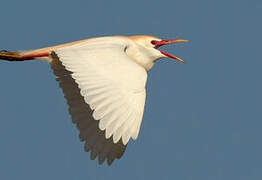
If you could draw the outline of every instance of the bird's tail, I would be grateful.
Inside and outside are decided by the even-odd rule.
[[[10,52],[5,50],[1,50],[3,51],[0,51],[0,60],[13,61],[20,61],[31,60],[42,57],[48,57],[49,55],[49,53],[48,52],[34,53],[28,53],[24,54],[26,53],[14,52]]]

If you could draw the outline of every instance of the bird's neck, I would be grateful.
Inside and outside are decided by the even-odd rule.
[[[153,60],[151,56],[150,58],[150,55],[145,52],[142,47],[135,45],[137,44],[133,44],[127,48],[126,51],[127,55],[132,58],[135,62],[143,67],[148,71],[154,66],[154,58]]]

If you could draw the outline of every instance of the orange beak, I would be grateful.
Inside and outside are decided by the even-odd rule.
[[[158,41],[154,40],[150,42],[154,45],[155,45],[156,50],[157,49],[162,46],[165,45],[174,43],[183,42],[188,42],[188,40],[178,39],[174,40],[164,40]],[[167,53],[163,51],[159,50],[161,53],[167,57],[177,60],[181,62],[185,62],[183,60],[173,55]]]

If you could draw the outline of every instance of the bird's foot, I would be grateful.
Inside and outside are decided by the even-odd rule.
[[[19,53],[15,52],[10,52],[5,50],[1,50],[0,53],[0,59],[2,60],[13,61],[17,61],[21,59],[21,57]]]

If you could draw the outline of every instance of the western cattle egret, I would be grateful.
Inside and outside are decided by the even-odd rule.
[[[147,73],[153,66],[156,60],[168,57],[183,62],[185,62],[179,58],[157,49],[163,45],[180,42],[186,42],[186,40],[162,40],[156,37],[150,36],[112,36],[106,37],[93,38],[45,48],[27,51],[14,52],[0,51],[0,59],[11,61],[22,61],[36,59],[47,61],[50,63],[57,80],[63,91],[68,104],[73,123],[75,123],[80,131],[79,137],[81,141],[85,141],[85,151],[91,151],[91,159],[98,157],[99,165],[106,160],[110,166],[116,158],[120,158],[123,154],[130,138],[135,140],[138,136],[143,115],[146,95],[146,89]]]

